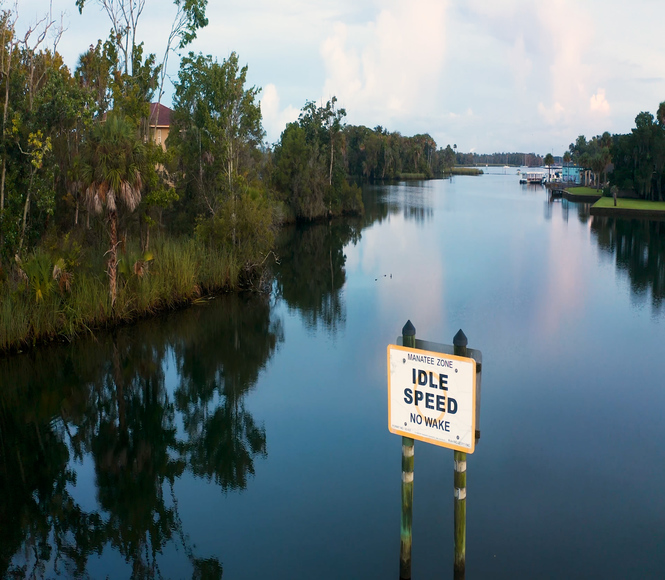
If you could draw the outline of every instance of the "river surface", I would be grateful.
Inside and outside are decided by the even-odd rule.
[[[420,338],[448,344],[460,327],[483,356],[481,439],[468,460],[467,531],[467,578],[664,578],[665,569],[665,223],[590,217],[588,205],[548,200],[544,188],[520,186],[513,169],[493,174],[365,188],[366,217],[285,230],[280,235],[272,296],[222,296],[181,311],[60,346],[52,346],[0,360],[0,576],[50,578],[397,578],[399,569],[401,438],[388,432],[386,350],[410,318]],[[413,532],[413,578],[453,578],[453,451],[416,441]]]

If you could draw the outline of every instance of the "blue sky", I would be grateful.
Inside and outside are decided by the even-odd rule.
[[[274,142],[307,100],[325,101],[334,95],[347,111],[347,123],[378,126],[407,135],[428,131],[440,146],[456,143],[460,151],[518,151],[561,154],[579,134],[629,132],[639,111],[654,111],[665,98],[665,36],[660,29],[665,18],[665,4],[660,0],[605,1],[447,0],[328,0],[316,1],[294,0],[209,0],[207,14],[210,22],[189,49],[222,59],[235,50],[243,63],[249,64],[248,82],[260,88],[267,141]],[[109,21],[96,0],[89,0],[81,16],[73,0],[52,0],[53,16],[64,14],[65,31],[58,48],[72,69],[81,51],[108,35]],[[147,0],[139,25],[139,36],[160,59],[176,8],[166,0]],[[48,0],[18,0],[19,30],[23,30],[48,8]],[[169,72],[175,79],[178,59],[172,57]],[[165,104],[169,104],[172,87],[168,88]]]

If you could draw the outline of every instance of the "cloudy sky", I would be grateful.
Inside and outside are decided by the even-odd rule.
[[[207,14],[210,22],[189,49],[223,59],[233,50],[249,67],[248,82],[261,88],[262,109],[268,142],[274,142],[307,100],[325,101],[334,95],[347,111],[347,123],[378,126],[407,135],[429,132],[440,146],[456,143],[460,151],[518,151],[561,154],[577,136],[630,131],[638,111],[654,111],[665,98],[665,3],[661,0],[584,0],[333,0],[209,0]],[[75,67],[78,55],[99,38],[107,38],[110,23],[96,0],[88,0],[81,16],[73,0],[52,0],[53,15],[59,19],[62,12],[66,29],[58,48],[71,68]],[[147,0],[138,33],[149,51],[162,55],[175,8],[168,0]],[[18,0],[20,31],[48,9],[48,0]],[[168,70],[175,79],[178,66],[176,57]],[[171,87],[164,102],[170,104]]]

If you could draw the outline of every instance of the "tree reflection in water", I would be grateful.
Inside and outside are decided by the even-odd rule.
[[[217,317],[211,317],[202,309],[191,319],[196,320],[197,331],[192,339],[177,343],[174,349],[180,380],[175,396],[176,407],[182,416],[188,439],[179,448],[193,474],[211,479],[224,490],[245,489],[249,475],[254,474],[253,457],[267,455],[265,431],[246,410],[243,401],[245,394],[255,386],[260,372],[272,355],[277,345],[284,339],[281,321],[271,321],[269,301],[263,299],[246,298],[231,301],[225,309],[217,309]]]
[[[431,204],[424,199],[423,183],[407,182],[396,187],[374,186],[365,186],[363,198],[365,213],[362,217],[339,219],[334,219],[326,223],[297,224],[282,229],[276,243],[279,262],[274,268],[276,295],[285,301],[289,307],[299,312],[306,327],[312,331],[316,330],[320,324],[332,335],[345,326],[346,312],[342,290],[346,280],[344,248],[350,243],[355,245],[360,241],[362,230],[377,222],[381,223],[390,216],[402,215],[403,219],[422,223],[432,218],[434,214]]]
[[[245,489],[254,470],[254,458],[267,455],[266,433],[244,406],[244,395],[257,384],[259,374],[284,337],[280,321],[271,321],[269,304],[266,298],[225,296],[197,308],[98,337],[98,341],[82,341],[71,347],[54,347],[0,361],[3,388],[0,400],[0,577],[48,577],[58,573],[73,577],[87,576],[88,558],[112,548],[130,565],[133,578],[162,577],[157,558],[171,541],[180,545],[191,564],[192,578],[222,578],[222,565],[215,557],[203,558],[195,554],[180,519],[173,486],[186,470],[215,482],[225,491]],[[98,508],[87,513],[76,501],[76,463],[89,457],[93,460]],[[166,389],[165,370],[167,358],[175,359],[180,378],[173,394]],[[184,424],[184,433],[178,433],[177,424]]]
[[[281,232],[277,243],[279,262],[275,269],[276,287],[277,295],[286,301],[289,307],[298,310],[301,314],[308,329],[315,330],[320,322],[333,334],[344,326],[346,316],[341,290],[346,280],[344,247],[350,242],[355,244],[360,238],[361,224],[359,220],[335,220],[327,224],[312,224],[287,227]]]
[[[255,459],[268,456],[267,433],[246,408],[244,396],[256,386],[261,372],[284,338],[281,321],[272,319],[267,297],[223,296],[187,310],[143,322],[67,346],[46,347],[24,355],[0,359],[0,577],[87,577],[90,559],[110,551],[120,555],[129,566],[133,578],[163,577],[158,558],[171,543],[180,547],[190,563],[192,578],[221,578],[222,566],[217,558],[196,555],[180,518],[174,484],[187,471],[216,485],[225,493],[245,489],[255,471]],[[372,195],[364,217],[323,224],[285,228],[279,245],[280,265],[275,268],[275,289],[291,308],[298,309],[311,329],[322,323],[332,333],[346,323],[342,291],[346,279],[344,247],[359,240],[362,228],[400,212],[401,205],[388,196]],[[79,502],[78,464],[92,461],[97,505],[86,511]],[[174,361],[178,380],[168,389],[164,369]],[[427,212],[415,205],[405,216],[409,219],[427,219]],[[122,571],[111,569],[110,576],[124,575]]]
[[[620,219],[594,216],[591,223],[591,229],[602,251],[615,256],[617,269],[628,274],[633,295],[645,299],[650,294],[653,310],[660,310],[665,296],[665,222],[659,221]]]

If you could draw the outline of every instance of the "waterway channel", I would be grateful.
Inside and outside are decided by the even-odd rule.
[[[388,432],[386,350],[410,318],[420,338],[449,344],[460,327],[483,356],[481,439],[468,461],[467,530],[467,577],[476,578],[664,578],[665,567],[665,223],[590,217],[588,205],[548,199],[543,187],[520,186],[516,175],[495,174],[364,188],[365,217],[285,230],[280,235],[272,296],[223,296],[115,331],[0,359],[0,576],[50,578],[397,578],[399,565],[401,438]],[[453,451],[415,442],[413,578],[453,578]]]

